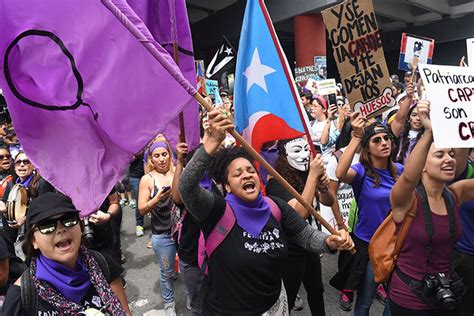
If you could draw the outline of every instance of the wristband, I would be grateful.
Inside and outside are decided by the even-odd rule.
[[[363,137],[364,136],[360,136],[356,135],[356,132],[355,134],[353,130],[351,133],[351,135],[355,138],[362,139]]]
[[[320,188],[318,187],[319,192],[322,193],[327,193],[328,191],[327,185],[326,187],[322,188]]]
[[[113,216],[112,212],[108,211],[105,213],[108,214],[110,216],[110,220]]]

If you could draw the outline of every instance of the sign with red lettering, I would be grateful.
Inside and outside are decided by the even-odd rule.
[[[430,116],[432,123],[435,146],[439,148],[474,148],[474,68],[468,67],[445,66],[424,64],[418,66],[423,83],[426,90],[426,98],[431,101]]]
[[[380,33],[377,25],[376,18],[371,0],[349,0],[321,12],[332,44],[335,58],[343,85],[350,103],[354,110],[369,118],[380,114],[397,103],[392,94],[390,76],[385,60]]]

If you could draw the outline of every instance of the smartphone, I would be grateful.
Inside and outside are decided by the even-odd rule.
[[[165,186],[163,187],[162,188],[162,193],[164,193],[170,190],[171,188],[171,186]]]
[[[328,96],[330,106],[331,105],[337,105],[337,101],[336,94],[329,94]]]

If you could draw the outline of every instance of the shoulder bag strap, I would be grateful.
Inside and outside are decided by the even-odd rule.
[[[21,274],[21,296],[22,308],[27,316],[36,316],[38,311],[38,296],[35,285],[33,283],[31,276],[32,272],[32,268],[28,268]]]
[[[416,195],[413,199],[413,200],[412,204],[403,221],[395,243],[394,254],[396,258],[399,254],[402,246],[407,234],[416,214],[417,204],[417,200]]]

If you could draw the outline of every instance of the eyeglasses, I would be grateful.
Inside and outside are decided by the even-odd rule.
[[[8,161],[11,157],[11,155],[1,155],[0,153],[0,160],[8,159]]]
[[[28,165],[31,163],[30,160],[26,159],[22,159],[24,160],[19,160],[15,161],[15,166],[20,166],[21,164]]]
[[[383,137],[383,140],[387,142],[392,139],[391,135],[388,135],[387,133],[387,135],[375,137],[371,140],[371,142],[377,144],[381,143]]]
[[[54,232],[57,228],[57,222],[60,221],[63,226],[67,228],[73,227],[79,223],[79,218],[77,214],[66,214],[61,217],[55,219],[51,218],[40,222],[36,225],[39,231],[43,234],[49,234]]]

